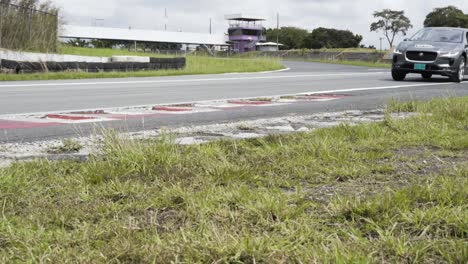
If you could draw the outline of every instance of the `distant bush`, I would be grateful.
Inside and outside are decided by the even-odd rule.
[[[283,27],[279,29],[267,29],[266,32],[267,41],[274,42],[278,39],[279,43],[284,44],[281,46],[281,50],[301,49],[346,48],[356,48],[360,47],[360,44],[363,39],[363,37],[348,30],[342,30],[330,28],[317,28],[310,32],[304,29],[293,27]]]
[[[45,52],[53,52],[57,51],[58,32],[58,9],[53,6],[50,2],[41,2],[38,0],[0,0],[0,47],[3,48],[18,50],[29,50]]]
[[[463,27],[468,28],[468,14],[464,14],[462,10],[454,6],[449,6],[442,8],[436,8],[430,13],[426,17],[424,24],[425,27]]]
[[[358,48],[363,38],[361,35],[355,34],[348,30],[341,30],[330,28],[321,28],[321,27],[313,30],[304,40],[304,47],[312,49],[335,48]]]

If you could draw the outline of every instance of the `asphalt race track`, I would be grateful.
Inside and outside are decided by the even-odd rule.
[[[175,127],[236,121],[261,118],[309,114],[320,112],[348,110],[364,110],[380,108],[391,99],[404,100],[425,100],[438,97],[457,96],[468,96],[468,81],[458,84],[449,82],[447,78],[435,77],[429,81],[423,81],[419,75],[409,75],[405,82],[396,82],[392,80],[388,69],[370,69],[365,67],[299,62],[284,62],[289,71],[265,73],[209,75],[147,78],[107,79],[50,81],[0,82],[0,142],[32,141],[83,135],[94,133],[96,126],[114,128],[126,131],[148,130],[163,127]],[[74,112],[95,111],[103,109],[142,106],[171,105],[185,103],[214,101],[244,98],[257,98],[294,95],[307,93],[337,95],[346,95],[338,100],[328,100],[274,105],[262,107],[245,107],[227,108],[221,111],[180,114],[147,115],[141,118],[133,118],[95,123],[91,122],[62,124],[51,123],[46,126],[24,126],[21,118],[30,114],[42,115]]]

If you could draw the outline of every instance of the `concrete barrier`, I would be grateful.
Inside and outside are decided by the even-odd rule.
[[[15,61],[43,62],[66,62],[70,61],[81,62],[96,62],[105,63],[110,61],[110,58],[104,57],[97,57],[85,56],[71,55],[53,54],[41,53],[37,53],[23,52],[0,49],[0,59]]]
[[[21,61],[1,59],[0,62],[0,72],[17,74],[22,73],[60,72],[66,71],[71,72],[122,72],[143,71],[156,70],[175,69],[173,70],[182,69],[186,66],[186,58],[148,58],[147,62],[84,62],[74,61],[62,62],[48,61],[44,62],[28,61]]]
[[[131,56],[112,56],[110,60],[112,62],[132,62],[149,63],[150,61],[150,57]]]
[[[36,53],[15,51],[3,49],[0,49],[0,59],[16,61],[43,62],[68,62],[72,61],[77,62],[107,63],[112,62],[131,62],[150,63],[150,57],[140,56],[121,56],[103,57],[83,56],[62,54],[58,54]]]

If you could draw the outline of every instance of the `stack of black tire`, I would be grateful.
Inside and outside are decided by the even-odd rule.
[[[186,65],[186,58],[150,58],[150,63],[136,62],[114,62],[104,63],[82,62],[31,62],[7,60],[0,60],[0,69],[4,72],[17,73],[15,74],[24,73],[60,72],[125,72],[141,71],[162,70],[176,70],[183,69]]]
[[[151,70],[158,70],[177,69],[181,69],[185,67],[186,63],[186,58],[150,58],[150,66],[149,66]]]

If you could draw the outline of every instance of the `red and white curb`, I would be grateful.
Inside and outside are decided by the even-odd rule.
[[[237,109],[257,107],[272,107],[297,103],[320,102],[336,100],[350,96],[345,94],[322,94],[306,93],[297,95],[253,98],[204,101],[190,103],[127,107],[103,109],[84,110],[43,113],[37,113],[0,116],[0,129],[9,129],[32,128],[61,125],[64,124],[75,124],[92,123],[134,119],[141,119],[147,117],[154,117],[172,115],[182,115],[213,112]]]

